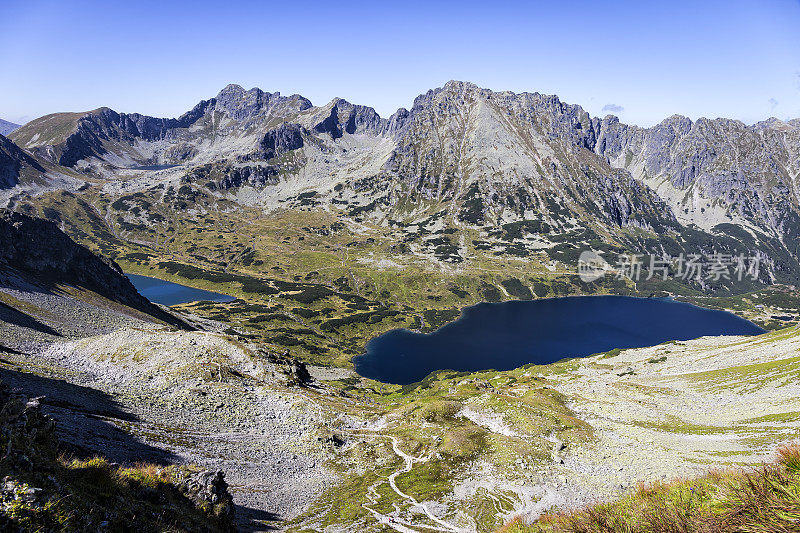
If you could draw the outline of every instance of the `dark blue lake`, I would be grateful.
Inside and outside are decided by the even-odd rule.
[[[153,302],[169,306],[184,303],[199,301],[228,302],[236,299],[223,294],[190,287],[150,277],[126,273],[126,275],[141,295]]]
[[[393,330],[368,342],[365,354],[354,358],[355,370],[362,376],[388,383],[405,384],[420,381],[432,371],[447,369],[460,371],[509,370],[529,363],[548,364],[569,357],[581,357],[618,348],[650,347],[671,340],[687,340],[709,335],[753,335],[763,333],[763,329],[746,320],[724,311],[711,310],[663,298],[640,298],[616,296],[586,296],[480,304],[465,309],[459,319],[430,334],[420,334],[403,329]]]

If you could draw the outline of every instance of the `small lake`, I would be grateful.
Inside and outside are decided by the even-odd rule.
[[[459,319],[429,334],[421,334],[402,329],[394,330],[368,341],[365,354],[352,359],[359,375],[388,383],[405,384],[420,381],[431,372],[444,369],[461,371],[508,370],[530,363],[547,364],[569,357],[581,357],[611,350],[652,346],[671,340],[687,340],[710,335],[753,335],[763,333],[763,329],[746,320],[724,311],[710,310],[665,298],[641,298],[617,296],[585,296],[506,302],[494,304],[483,303],[465,309]]]
[[[148,299],[152,302],[168,306],[197,301],[229,302],[235,300],[235,298],[227,295],[186,286],[150,277],[126,273],[126,275],[140,294]]]

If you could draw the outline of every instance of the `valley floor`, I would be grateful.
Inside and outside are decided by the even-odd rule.
[[[412,387],[389,386],[352,377],[347,370],[311,368],[321,380],[311,387],[296,387],[283,368],[258,351],[220,333],[172,331],[143,323],[102,335],[44,345],[29,353],[3,353],[1,379],[31,395],[45,395],[44,406],[57,420],[64,440],[105,455],[112,461],[182,462],[224,470],[233,493],[242,529],[336,530],[486,531],[519,514],[530,520],[553,508],[571,508],[619,496],[639,483],[699,474],[718,466],[753,464],[769,459],[778,445],[800,437],[800,380],[800,331],[793,327],[752,338],[717,337],[604,354],[542,367],[530,366],[507,372],[439,373]]]

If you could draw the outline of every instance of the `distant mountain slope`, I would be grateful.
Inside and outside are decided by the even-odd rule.
[[[13,133],[12,140],[20,146],[54,163],[66,166],[75,166],[78,161],[94,158],[122,167],[153,162],[157,156],[160,161],[180,162],[215,146],[218,136],[229,136],[234,129],[239,136],[252,136],[253,130],[281,123],[284,118],[311,107],[310,101],[298,96],[282,97],[279,93],[269,94],[256,89],[246,92],[239,86],[228,86],[215,98],[201,102],[191,110],[177,119],[162,119],[136,114],[118,113],[106,107],[83,113],[56,113],[33,120]],[[243,146],[230,147],[240,153]]]
[[[100,257],[74,242],[51,222],[2,209],[0,213],[0,288],[0,330],[5,344],[19,337],[12,330],[17,327],[53,336],[69,335],[73,332],[94,332],[98,325],[95,321],[109,322],[109,317],[115,316],[122,320],[134,319],[163,322],[185,328],[181,321],[142,297],[113,261]]]
[[[800,189],[797,181],[800,176],[800,121],[782,122],[774,118],[748,127],[740,121],[725,119],[700,119],[695,122],[676,114],[650,129],[624,125],[611,116],[595,123],[599,135],[594,151],[608,158],[613,166],[625,169],[669,200],[680,220],[710,229],[721,223],[734,223],[752,227],[778,238],[798,233],[800,223],[796,209],[800,196]]]
[[[189,181],[211,178],[213,187],[226,189],[249,185],[262,189],[274,183],[276,175],[289,182],[302,168],[305,176],[331,190],[342,180],[358,183],[354,196],[368,196],[375,207],[383,203],[400,216],[409,199],[422,197],[446,203],[448,211],[465,223],[519,220],[534,211],[541,220],[566,230],[564,213],[578,212],[585,217],[598,217],[600,223],[643,227],[677,226],[659,200],[629,177],[611,168],[588,149],[591,138],[576,143],[583,134],[570,131],[573,123],[591,127],[590,117],[577,106],[564,106],[555,97],[502,93],[492,101],[493,92],[457,82],[419,97],[411,111],[403,110],[384,120],[371,108],[336,99],[318,109],[301,96],[285,97],[229,85],[215,98],[201,103],[177,120],[119,114],[105,107],[85,114],[65,113],[38,118],[12,134],[16,144],[51,162],[107,176],[114,167],[183,164],[195,168],[187,173]],[[623,193],[587,197],[581,192],[598,186]],[[515,108],[519,118],[508,118],[507,108]],[[452,123],[462,117],[461,132]],[[376,176],[383,175],[377,186],[370,183]]]
[[[22,181],[27,177],[32,178],[45,172],[44,168],[41,164],[28,154],[19,148],[12,142],[0,134],[0,189],[8,189],[13,187]]]
[[[36,194],[47,190],[60,189],[75,190],[85,183],[78,172],[72,169],[56,165],[32,155],[19,147],[9,139],[0,134],[0,207],[5,206],[9,199],[21,191]]]
[[[752,126],[725,119],[692,121],[675,116],[650,129],[624,125],[615,117],[593,118],[579,106],[561,102],[556,96],[528,93],[495,92],[455,80],[417,97],[411,110],[402,109],[384,119],[372,109],[337,98],[319,108],[300,95],[287,96],[231,85],[175,120],[98,109],[87,113],[60,113],[39,118],[12,132],[10,139],[40,160],[67,167],[89,178],[108,182],[103,191],[112,194],[152,191],[160,203],[169,198],[155,190],[195,191],[191,196],[271,209],[289,207],[311,210],[332,205],[357,222],[366,220],[383,225],[439,220],[456,228],[475,228],[490,234],[483,247],[498,245],[524,256],[539,249],[558,250],[557,259],[573,263],[580,248],[593,245],[613,254],[621,250],[677,254],[684,252],[759,254],[765,262],[763,281],[800,282],[800,205],[797,181],[800,170],[800,122],[771,120]],[[459,262],[467,252],[464,243],[439,254],[442,261]],[[498,225],[519,225],[504,243],[496,234]]]
[[[385,167],[411,196],[444,201],[453,215],[463,223],[506,222],[537,219],[553,229],[569,230],[577,218],[586,226],[598,225],[610,228],[628,226],[664,230],[677,228],[676,222],[660,199],[627,175],[610,167],[590,151],[593,140],[590,116],[578,106],[562,104],[556,97],[534,94],[494,93],[467,83],[452,82],[417,98],[399,133],[397,145]]]
[[[0,120],[0,135],[6,136],[16,129],[22,126],[2,119],[1,119]]]

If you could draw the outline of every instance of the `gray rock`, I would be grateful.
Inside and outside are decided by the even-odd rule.
[[[0,120],[0,135],[6,136],[12,132],[16,129],[20,127],[20,125],[1,119]]]

